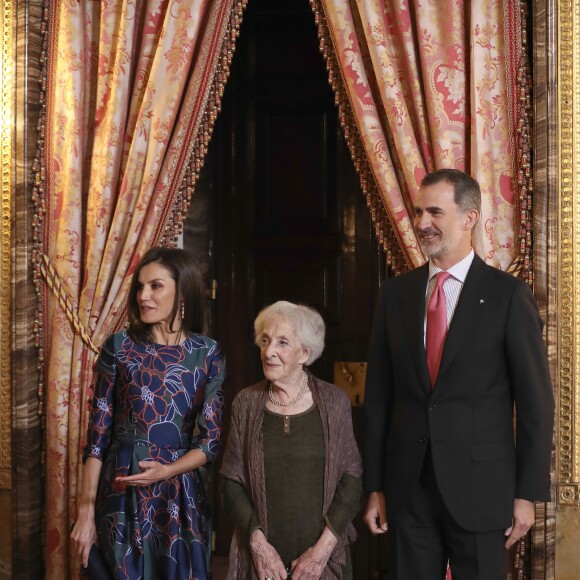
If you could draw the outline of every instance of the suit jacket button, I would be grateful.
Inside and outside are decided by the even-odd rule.
[[[431,412],[436,409],[437,405],[433,405],[429,407],[429,412]]]

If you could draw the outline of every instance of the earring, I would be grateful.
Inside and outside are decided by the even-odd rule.
[[[184,302],[181,302],[181,315],[182,321],[185,317],[185,309]]]

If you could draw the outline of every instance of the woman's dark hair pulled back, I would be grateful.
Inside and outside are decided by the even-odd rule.
[[[205,300],[205,289],[201,275],[193,257],[183,249],[164,247],[153,247],[143,255],[134,271],[129,292],[128,305],[129,334],[133,340],[144,343],[153,341],[150,325],[141,321],[137,294],[139,287],[139,274],[143,267],[149,264],[158,263],[168,271],[176,286],[176,292],[170,320],[170,329],[174,328],[175,320],[181,317],[182,313],[181,304],[184,304],[184,316],[182,322],[182,328],[184,332],[201,333],[203,328]]]

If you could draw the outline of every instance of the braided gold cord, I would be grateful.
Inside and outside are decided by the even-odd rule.
[[[93,343],[87,330],[80,320],[77,311],[73,306],[69,297],[54,267],[46,255],[42,253],[40,264],[40,270],[47,284],[52,290],[66,314],[76,333],[80,336],[87,346],[89,346],[93,352],[98,353],[99,349]]]

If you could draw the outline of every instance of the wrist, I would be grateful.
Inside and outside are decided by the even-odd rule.
[[[182,474],[176,466],[176,462],[168,464],[161,464],[163,471],[163,480],[167,480]]]
[[[317,546],[327,554],[329,555],[334,549],[336,545],[338,540],[330,528],[327,526],[324,530],[317,542]]]
[[[86,503],[88,504],[80,504],[77,511],[77,521],[90,521],[94,522],[95,518],[95,511],[94,504]]]
[[[260,545],[265,538],[264,534],[261,528],[256,528],[251,532],[250,537],[250,547],[255,547]]]

